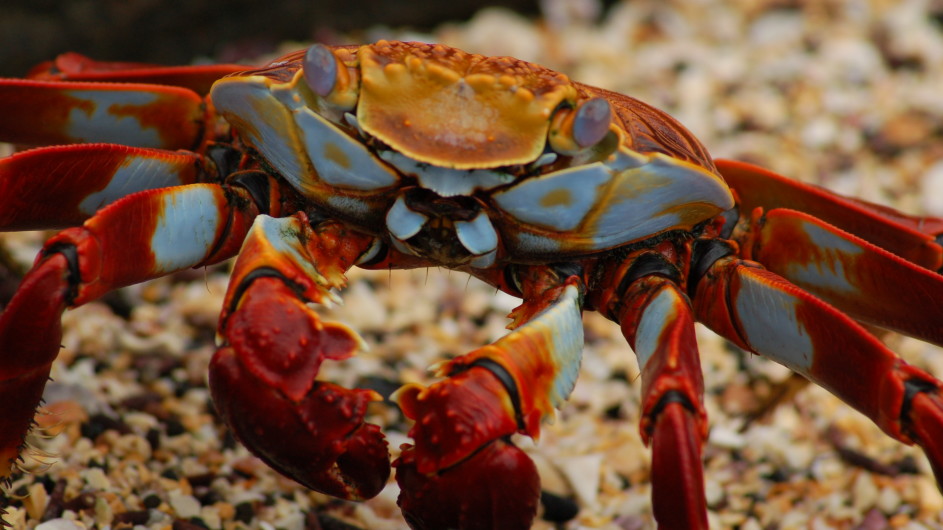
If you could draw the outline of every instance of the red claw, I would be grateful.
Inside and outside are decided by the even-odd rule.
[[[387,443],[378,427],[364,422],[367,405],[382,398],[373,391],[346,388],[314,379],[323,359],[340,359],[350,356],[358,346],[354,333],[339,324],[323,323],[279,279],[261,278],[254,281],[243,296],[239,310],[231,315],[223,331],[232,344],[217,351],[210,366],[210,384],[214,400],[221,415],[234,430],[237,438],[270,466],[311,489],[345,499],[362,500],[375,496],[386,484],[390,471]]]
[[[408,434],[415,440],[415,454],[412,458],[420,473],[429,473],[455,465],[491,440],[514,433],[517,429],[512,406],[504,388],[491,372],[483,368],[472,368],[425,388],[418,385],[408,385],[399,390],[394,397],[407,417],[417,421]]]
[[[418,471],[416,449],[405,444],[403,453],[394,465],[397,469],[396,478],[402,492],[397,501],[409,526],[414,530],[460,528],[464,530],[485,529],[529,529],[536,515],[540,492],[539,479],[534,462],[520,449],[504,439],[497,439],[483,447],[473,455],[454,466],[433,473],[425,474]]]
[[[526,454],[505,439],[518,429],[514,407],[504,386],[489,369],[473,366],[427,388],[408,384],[395,397],[406,416],[417,421],[408,434],[415,440],[415,447],[406,445],[401,457],[394,463],[401,492],[398,502],[410,526],[415,529],[459,528],[464,529],[504,529],[529,528],[534,517],[539,496],[539,479],[534,464]]]

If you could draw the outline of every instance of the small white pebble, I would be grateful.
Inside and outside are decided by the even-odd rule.
[[[577,498],[583,506],[592,507],[596,505],[598,498],[601,464],[602,466],[602,454],[592,454],[562,459],[557,465],[563,475],[567,478]]]
[[[937,216],[943,216],[943,160],[931,166],[926,172],[922,181],[923,193],[920,194],[923,201],[923,206],[929,214]]]
[[[105,528],[109,526],[114,517],[113,511],[107,500],[103,497],[99,497],[95,499],[94,512],[94,516],[96,524],[99,528]]]
[[[724,497],[724,491],[722,485],[717,481],[709,477],[705,477],[705,499],[708,506],[718,506]]]
[[[709,440],[711,444],[727,449],[742,449],[747,444],[744,436],[732,429],[726,426],[715,425],[710,431]]]
[[[859,473],[852,486],[852,494],[853,504],[856,510],[863,512],[872,507],[877,503],[878,495],[878,489],[869,473]]]
[[[199,516],[201,511],[201,505],[197,499],[190,495],[185,495],[178,491],[172,491],[169,495],[169,504],[178,517],[185,519]]]
[[[111,482],[104,472],[101,468],[94,467],[88,469],[84,474],[85,480],[89,486],[98,490],[108,490],[111,486]]]
[[[201,508],[200,519],[212,530],[217,530],[222,528],[222,521],[218,509],[214,506],[205,506]]]
[[[897,510],[901,503],[901,496],[894,488],[890,487],[881,488],[877,501],[877,507],[885,513],[893,513]]]
[[[35,528],[35,530],[83,530],[87,527],[80,522],[63,518],[57,518],[38,524]]]

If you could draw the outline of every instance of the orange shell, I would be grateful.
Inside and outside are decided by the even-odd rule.
[[[527,163],[534,160],[543,152],[552,112],[563,101],[575,101],[578,92],[566,76],[540,66],[507,57],[486,57],[439,45],[382,41],[359,49],[362,82],[357,118],[363,129],[398,151],[419,161],[456,169],[484,168]]]

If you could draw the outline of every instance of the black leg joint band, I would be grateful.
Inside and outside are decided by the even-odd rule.
[[[681,273],[676,266],[667,260],[662,254],[655,252],[648,252],[640,255],[635,259],[621,279],[617,288],[617,292],[621,297],[635,281],[646,276],[655,275],[665,277],[673,282],[678,283],[681,279]]]
[[[727,256],[734,254],[734,250],[730,243],[724,240],[718,239],[698,239],[693,243],[691,265],[687,286],[688,296],[693,299],[699,282],[716,261]]]
[[[649,414],[654,420],[663,411],[666,406],[672,403],[679,403],[686,409],[695,414],[698,413],[697,409],[693,403],[688,398],[685,394],[677,390],[670,390],[664,393]]]
[[[509,371],[496,361],[486,358],[481,358],[471,363],[470,367],[481,367],[486,369],[492,373],[502,384],[508,394],[513,406],[515,414],[515,418],[519,430],[523,431],[526,427],[523,420],[523,415],[520,398],[516,383]]]
[[[261,214],[270,214],[271,191],[268,176],[264,173],[260,171],[245,171],[233,174],[228,183],[234,186],[238,186],[246,190],[255,204]]]
[[[66,258],[69,273],[67,279],[68,285],[68,289],[65,295],[65,300],[68,306],[72,306],[78,295],[78,288],[81,282],[81,277],[78,252],[75,244],[64,242],[57,242],[43,249],[41,254],[44,260],[55,253],[61,254]]]
[[[304,288],[300,285],[288,278],[281,272],[274,268],[266,266],[255,269],[244,276],[237,287],[227,310],[230,314],[235,311],[236,307],[247,289],[256,279],[263,278],[276,278],[280,280],[295,292],[301,300],[305,300],[303,296]]]
[[[911,422],[910,418],[910,414],[912,407],[912,401],[920,393],[936,391],[938,387],[933,382],[914,378],[904,381],[904,397],[900,414],[900,418],[903,425],[907,428]]]

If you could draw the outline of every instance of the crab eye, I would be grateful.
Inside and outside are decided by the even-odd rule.
[[[351,71],[334,50],[322,44],[314,44],[306,51],[302,65],[302,72],[304,80],[308,86],[320,99],[319,105],[341,112],[350,111],[356,106],[359,88],[359,81],[355,73]]]
[[[314,44],[306,52],[303,64],[303,72],[305,80],[310,88],[317,94],[322,97],[328,96],[336,84],[338,71],[337,59],[329,48],[322,44]]]
[[[612,117],[612,112],[609,102],[601,98],[592,98],[579,107],[574,118],[572,128],[573,138],[579,146],[585,148],[596,144],[602,140],[608,132]]]
[[[592,98],[581,103],[576,110],[568,109],[561,110],[554,116],[549,134],[549,141],[554,151],[564,154],[571,155],[597,144],[605,138],[608,133],[612,117],[612,111],[609,102],[602,98]]]

